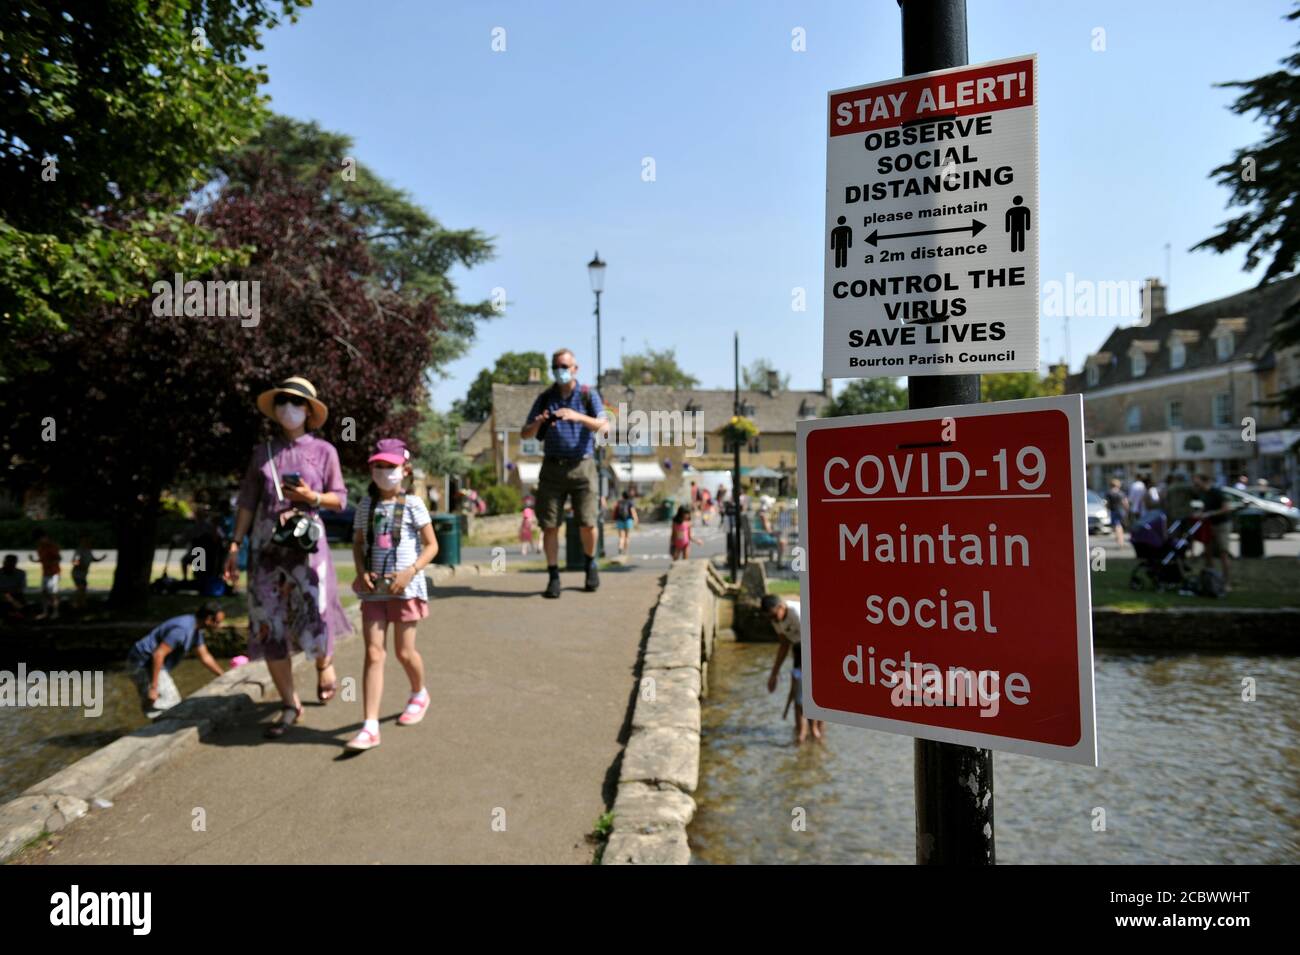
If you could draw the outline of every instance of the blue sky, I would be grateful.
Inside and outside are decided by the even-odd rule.
[[[257,60],[268,66],[273,109],[353,136],[358,157],[452,228],[477,227],[495,239],[495,260],[455,276],[465,297],[476,300],[504,287],[509,305],[435,389],[434,403],[445,408],[502,351],[572,346],[589,378],[595,367],[593,302],[585,266],[596,248],[608,263],[603,309],[603,364],[617,365],[621,348],[675,347],[681,364],[710,387],[731,385],[731,332],[740,330],[742,363],[766,356],[792,375],[792,387],[820,386],[826,92],[900,75],[899,19],[895,0],[852,0],[623,4],[603,2],[411,2],[319,0],[296,23],[271,31]],[[1045,3],[1034,0],[969,0],[970,62],[1039,53],[1041,280],[1124,280],[1166,275],[1165,243],[1172,245],[1169,305],[1175,310],[1238,291],[1255,281],[1241,270],[1242,256],[1187,251],[1226,217],[1226,191],[1209,181],[1208,171],[1257,137],[1256,125],[1225,110],[1235,94],[1211,84],[1270,72],[1298,37],[1283,0]],[[1069,322],[1071,367],[1098,347],[1116,320],[1076,317]],[[1061,319],[1042,320],[1043,357],[1065,353]],[[794,287],[807,289],[807,310],[791,310]],[[796,26],[806,31],[806,53],[790,48]],[[496,27],[505,28],[505,52],[491,49]],[[644,158],[654,159],[655,181],[642,180]],[[1092,50],[1097,27],[1105,29],[1105,52]]]

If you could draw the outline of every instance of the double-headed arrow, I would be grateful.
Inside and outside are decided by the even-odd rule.
[[[972,224],[968,227],[961,227],[881,235],[875,229],[870,235],[866,237],[866,241],[873,246],[877,246],[878,241],[882,240],[960,232],[970,232],[972,237],[976,235],[986,227],[984,223],[972,219]]]

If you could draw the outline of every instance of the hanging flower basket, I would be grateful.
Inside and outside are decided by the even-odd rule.
[[[744,444],[754,437],[758,436],[759,430],[753,421],[743,416],[732,416],[728,423],[720,430],[724,439],[734,444]]]

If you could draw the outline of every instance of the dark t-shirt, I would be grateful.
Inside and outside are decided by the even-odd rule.
[[[1105,500],[1108,509],[1113,512],[1122,512],[1126,498],[1122,491],[1113,488],[1107,492]]]
[[[1230,514],[1212,514],[1225,506],[1226,498],[1219,487],[1212,487],[1201,495],[1205,513],[1213,515],[1209,518],[1212,524],[1219,525],[1231,519]]]

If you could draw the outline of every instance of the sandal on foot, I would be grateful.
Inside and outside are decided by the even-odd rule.
[[[426,694],[422,699],[415,696],[411,697],[404,711],[396,720],[399,725],[408,726],[418,724],[424,717],[431,700],[430,696]]]
[[[326,684],[320,682],[320,676],[324,671],[333,668],[333,663],[328,666],[317,670],[318,674],[318,685],[317,689],[318,701],[323,704],[327,702],[334,697],[338,687],[337,679]]]
[[[345,750],[356,752],[364,751],[379,746],[381,741],[378,733],[373,733],[363,728],[357,735],[344,746]]]
[[[264,734],[267,738],[274,739],[282,737],[287,732],[288,728],[301,722],[303,715],[302,707],[283,706],[280,720],[268,726]]]

